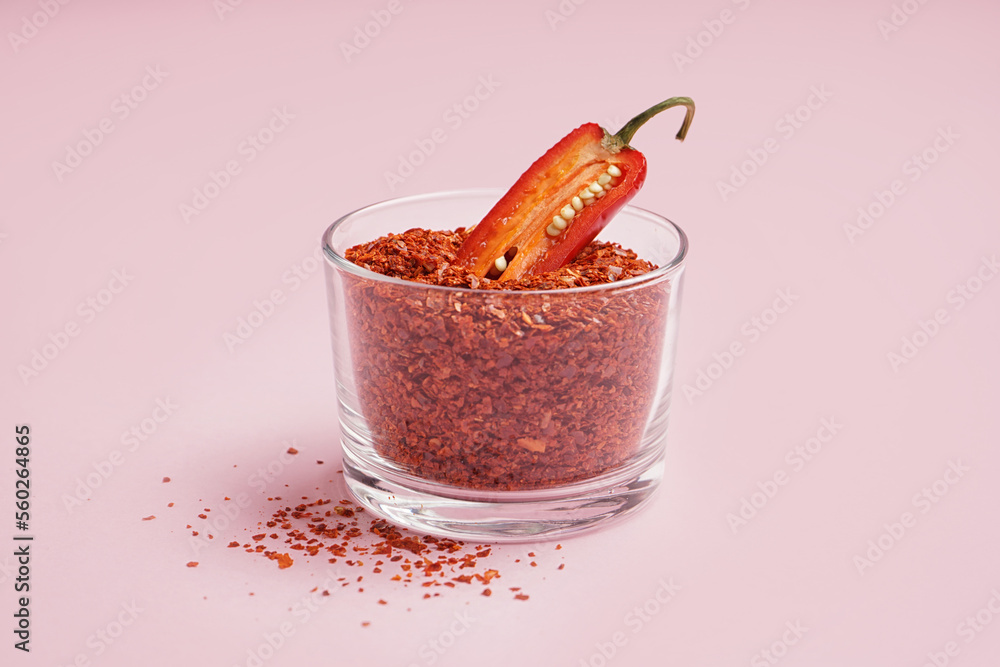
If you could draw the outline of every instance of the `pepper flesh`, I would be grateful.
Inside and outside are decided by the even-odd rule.
[[[683,140],[694,114],[694,103],[688,98],[672,98],[633,118],[617,135],[611,135],[595,123],[584,124],[567,135],[533,163],[471,232],[458,251],[459,261],[477,276],[509,281],[558,269],[572,261],[610,221],[621,207],[637,193],[646,178],[646,160],[642,153],[627,145],[637,128],[657,113],[673,106],[687,106],[686,118],[676,138]],[[574,212],[568,225],[554,236],[546,231],[550,223],[581,191],[597,181],[613,165],[621,172],[594,202]]]

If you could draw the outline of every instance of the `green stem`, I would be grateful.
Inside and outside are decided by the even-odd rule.
[[[667,109],[679,106],[686,106],[686,113],[681,127],[675,137],[682,142],[685,138],[694,116],[695,106],[694,101],[687,97],[672,97],[646,110],[629,121],[618,133],[613,136],[614,143],[621,146],[627,146],[638,129],[654,116]]]

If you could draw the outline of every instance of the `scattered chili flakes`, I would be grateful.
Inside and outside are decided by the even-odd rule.
[[[172,508],[174,505],[173,501],[167,504],[168,509],[169,508]]]
[[[287,448],[287,453],[291,455],[297,455],[299,452],[296,448],[292,447]]]
[[[162,478],[162,483],[169,483],[171,480],[171,478],[166,476]]]
[[[361,623],[362,627],[368,627],[370,626],[370,622],[368,621],[364,621],[362,622]]]
[[[143,516],[142,521],[148,521],[153,520],[156,518],[155,515],[149,515],[151,516],[144,517]]]
[[[365,510],[342,498],[336,506],[330,498],[301,503],[292,506],[283,504],[278,496],[269,500],[280,503],[268,518],[258,522],[258,528],[273,528],[275,532],[264,531],[250,535],[252,542],[241,543],[235,540],[228,542],[228,548],[242,548],[247,553],[258,554],[278,564],[279,569],[290,568],[295,562],[288,552],[293,551],[309,562],[314,556],[322,563],[338,563],[357,568],[369,567],[372,575],[405,587],[436,588],[455,588],[457,583],[482,586],[482,595],[492,597],[491,582],[501,576],[497,568],[483,568],[480,561],[491,556],[493,549],[487,545],[469,545],[457,540],[414,534],[379,518],[367,518]],[[343,587],[354,587],[363,594],[364,573],[349,577],[341,576],[338,580]],[[427,591],[423,598],[439,597],[440,593]],[[388,601],[381,598],[378,603],[384,606]],[[521,587],[511,587],[512,591],[519,592]],[[327,589],[321,595],[331,595]],[[198,566],[193,561],[188,567]]]
[[[528,600],[530,596],[525,594],[519,593],[514,596],[514,599],[523,601]]]
[[[196,567],[200,564],[198,562],[192,561],[186,564],[187,567],[192,568]]]

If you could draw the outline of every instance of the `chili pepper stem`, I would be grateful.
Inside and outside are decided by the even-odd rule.
[[[686,106],[686,113],[681,127],[676,135],[677,140],[683,141],[692,122],[695,110],[695,105],[692,99],[687,97],[673,97],[653,106],[632,119],[617,133],[613,136],[609,135],[605,137],[605,146],[614,153],[628,145],[636,131],[652,117],[667,109],[679,106]]]

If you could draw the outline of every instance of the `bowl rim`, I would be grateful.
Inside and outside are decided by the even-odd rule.
[[[435,289],[450,292],[464,292],[496,296],[500,294],[507,295],[567,294],[632,288],[666,279],[679,272],[683,267],[688,249],[688,239],[683,229],[671,220],[647,209],[631,205],[624,206],[615,216],[627,213],[643,218],[654,224],[667,228],[675,233],[679,242],[677,252],[669,262],[650,272],[615,282],[571,288],[516,290],[486,290],[467,287],[434,285],[429,283],[421,283],[384,275],[357,265],[348,260],[331,246],[330,239],[337,228],[357,215],[374,210],[406,204],[454,197],[491,196],[498,200],[505,192],[498,188],[472,188],[440,191],[390,198],[356,209],[340,217],[327,227],[321,238],[323,253],[328,263],[341,270],[369,280],[419,289]]]

